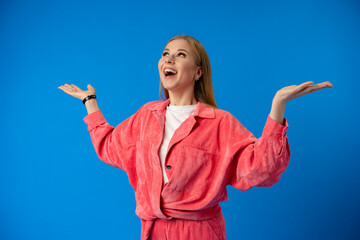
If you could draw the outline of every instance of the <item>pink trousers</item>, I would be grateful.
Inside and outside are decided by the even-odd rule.
[[[154,221],[148,221],[141,219],[142,227],[142,233],[141,240],[197,240],[201,239],[212,240],[226,240],[226,234],[225,221],[222,213],[220,212],[213,217],[209,219],[203,220],[195,220],[173,219],[169,220],[163,219],[157,219]]]

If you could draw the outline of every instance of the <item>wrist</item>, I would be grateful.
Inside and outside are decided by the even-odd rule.
[[[92,99],[96,99],[96,95],[92,94],[94,95],[90,95],[86,96],[82,101],[84,105],[87,101],[88,101]]]
[[[271,109],[270,114],[270,118],[271,118],[275,121],[280,124],[283,124],[284,118],[285,109],[286,101],[284,101],[281,97],[277,96],[275,96],[273,100]]]
[[[85,102],[85,106],[87,110],[88,114],[90,114],[99,110],[99,108],[97,102],[95,98],[91,99],[90,99]]]
[[[96,99],[94,98],[87,100],[84,105],[88,105],[96,102]]]
[[[278,94],[276,94],[273,99],[273,105],[276,104],[276,105],[285,106],[285,105],[287,102],[287,100],[282,96]]]

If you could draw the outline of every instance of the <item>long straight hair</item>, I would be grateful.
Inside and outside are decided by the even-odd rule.
[[[187,41],[190,45],[195,55],[195,61],[198,66],[202,67],[203,73],[199,80],[195,81],[194,92],[195,98],[200,102],[213,107],[218,108],[215,101],[214,92],[212,82],[211,70],[210,61],[206,51],[202,44],[197,40],[191,36],[183,35],[177,35],[169,40],[167,44],[174,40],[179,39],[183,39]],[[163,85],[160,80],[159,94],[163,100],[168,99],[169,98],[169,94],[168,90],[163,87]],[[163,96],[162,94],[163,91]],[[165,99],[164,98],[165,95]]]

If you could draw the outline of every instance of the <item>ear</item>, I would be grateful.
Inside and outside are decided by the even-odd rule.
[[[202,67],[199,67],[197,71],[195,76],[195,80],[199,79],[203,74],[203,70]]]

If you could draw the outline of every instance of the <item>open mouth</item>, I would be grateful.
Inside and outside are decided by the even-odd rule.
[[[173,69],[169,68],[165,68],[164,71],[165,78],[170,78],[176,75],[177,73],[177,71]]]

